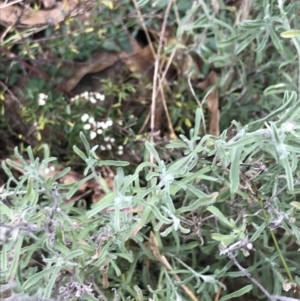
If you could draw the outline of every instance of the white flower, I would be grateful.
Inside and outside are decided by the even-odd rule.
[[[100,148],[100,149],[104,151],[105,150],[106,150],[105,146],[101,145]]]
[[[88,100],[89,96],[89,92],[87,91],[81,94],[81,96],[87,100]]]
[[[46,104],[45,100],[41,99],[38,100],[38,105],[40,106],[44,106]]]
[[[113,149],[112,148],[112,147],[109,143],[107,146],[108,151],[109,150]]]
[[[115,142],[115,138],[110,138],[110,142],[113,143]]]
[[[123,151],[121,150],[119,150],[118,153],[118,155],[123,155]]]
[[[97,134],[101,135],[103,132],[101,129],[98,129],[97,132]]]
[[[101,101],[104,101],[105,99],[105,95],[102,94],[98,92],[93,94],[95,95],[94,96]]]
[[[95,119],[92,117],[89,118],[89,123],[91,124],[95,124]]]
[[[110,137],[105,137],[104,140],[106,142],[108,142],[110,139]]]
[[[40,106],[44,106],[46,103],[46,99],[47,101],[48,97],[46,94],[42,93],[40,93],[39,96],[38,101],[38,105]]]
[[[97,101],[94,97],[90,97],[89,99],[91,103],[95,104]]]
[[[90,139],[93,140],[97,135],[97,133],[93,131],[91,131],[90,134]]]
[[[110,120],[107,120],[106,124],[108,127],[113,125],[113,121],[109,119]]]
[[[55,167],[53,166],[51,166],[50,169],[50,171],[55,171]]]
[[[89,115],[85,113],[86,114],[83,114],[81,118],[82,122],[85,122],[89,119]]]
[[[102,128],[104,123],[102,122],[97,122],[96,125],[97,128]]]
[[[90,124],[86,124],[82,127],[86,130],[90,130],[91,129],[91,125]]]
[[[94,152],[98,149],[99,145],[96,145],[91,148],[91,152]]]
[[[118,147],[119,150],[123,150],[124,147],[121,145],[119,146]]]
[[[48,97],[49,96],[43,93],[41,93],[40,92],[39,97],[43,99],[47,99]]]

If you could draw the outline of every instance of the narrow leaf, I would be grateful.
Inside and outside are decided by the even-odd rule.
[[[149,152],[150,153],[153,155],[159,165],[160,162],[160,159],[158,154],[156,150],[152,144],[150,142],[146,141],[145,145],[147,149]]]
[[[129,164],[129,162],[123,161],[106,160],[102,160],[97,163],[98,166],[112,166],[121,167],[128,166]]]
[[[252,236],[250,240],[250,242],[254,242],[257,238],[259,238],[261,234],[265,228],[266,226],[266,222],[264,222],[264,224],[263,222]]]
[[[189,211],[189,212],[194,210],[200,207],[201,206],[206,206],[211,204],[215,202],[218,196],[218,192],[215,192],[210,195],[206,197],[200,198],[199,199],[195,201],[189,206],[182,207],[176,210],[176,213],[181,214],[181,213]]]
[[[77,147],[74,145],[73,148],[74,152],[81,158],[85,161],[87,160],[87,156]]]
[[[80,132],[80,137],[83,143],[86,150],[86,153],[89,153],[90,151],[90,145],[87,140],[84,134],[82,133],[84,132]]]
[[[210,212],[220,220],[229,227],[232,228],[232,224],[230,222],[217,207],[213,206],[209,206],[206,210]]]
[[[241,289],[236,291],[221,298],[219,301],[224,301],[234,298],[241,296],[252,290],[253,286],[254,285],[248,285],[246,286]]]
[[[231,152],[231,166],[229,175],[230,181],[230,189],[231,193],[233,193],[237,192],[238,189],[240,184],[240,158],[243,148],[241,147],[235,147]]]
[[[23,237],[22,235],[18,235],[16,243],[14,249],[13,256],[13,260],[7,277],[7,281],[9,282],[15,280],[16,275],[19,263],[21,251],[23,241]]]
[[[6,205],[2,202],[0,202],[0,215],[6,215],[11,221],[13,218],[13,211]]]
[[[299,210],[300,210],[300,202],[294,201],[289,204],[294,207]]]
[[[95,204],[91,210],[87,212],[86,216],[88,217],[86,218],[90,218],[99,213],[103,210],[107,208],[108,207],[113,205],[114,193],[115,192],[111,192],[101,199],[101,201]]]
[[[47,269],[45,269],[35,274],[25,281],[25,282],[22,287],[25,291],[27,290],[34,285],[37,285],[35,284],[40,283],[39,281],[46,276],[51,273],[52,273],[55,267],[51,267]],[[40,284],[39,286],[41,286]]]
[[[279,35],[282,37],[285,38],[292,38],[300,36],[300,30],[289,30],[287,31],[283,32]]]
[[[57,279],[59,273],[61,269],[60,267],[56,266],[53,271],[51,275],[50,281],[48,283],[44,292],[44,298],[50,298],[51,296],[53,287]]]

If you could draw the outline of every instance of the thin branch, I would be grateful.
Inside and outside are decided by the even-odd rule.
[[[159,66],[162,48],[163,46],[163,42],[165,34],[167,22],[170,11],[173,1],[174,0],[169,0],[166,10],[165,15],[162,26],[157,53],[155,60],[154,68],[153,85],[152,95],[151,114],[150,124],[151,132],[151,142],[153,142],[153,138],[155,122],[156,99],[158,83],[159,71]],[[151,160],[153,163],[153,155],[151,155]]]
[[[268,292],[255,278],[253,278],[249,272],[239,264],[232,252],[228,252],[228,256],[234,263],[243,274],[253,283],[266,295],[268,299],[272,301],[276,301],[277,299]]]

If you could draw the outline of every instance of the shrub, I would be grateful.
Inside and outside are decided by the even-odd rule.
[[[43,43],[38,44],[39,36],[32,36],[32,29],[24,29],[21,44],[19,31],[12,27],[1,36],[2,45],[18,55],[5,57],[11,63],[7,69],[2,63],[0,99],[9,104],[11,99],[20,105],[20,112],[12,108],[7,122],[1,122],[1,132],[19,139],[14,152],[15,158],[2,160],[2,168],[8,179],[1,188],[0,215],[0,295],[3,300],[157,300],[190,300],[221,301],[248,296],[262,300],[291,301],[299,300],[300,282],[299,243],[299,187],[300,71],[299,58],[300,54],[299,33],[297,29],[298,2],[265,0],[253,2],[251,20],[244,16],[237,24],[229,10],[239,5],[227,7],[224,0],[217,15],[219,1],[212,1],[214,8],[200,0],[190,7],[188,1],[178,0],[171,11],[168,25],[177,40],[167,39],[163,55],[172,57],[173,51],[187,59],[187,65],[170,84],[171,97],[167,101],[172,123],[181,138],[164,145],[147,141],[147,134],[143,136],[144,146],[138,159],[144,155],[137,167],[124,161],[104,160],[100,151],[107,151],[113,140],[120,155],[137,147],[137,127],[144,124],[144,114],[132,116],[130,110],[123,112],[120,105],[136,92],[137,84],[103,78],[101,92],[84,90],[73,102],[54,88],[62,79],[58,72],[59,64],[42,64],[45,50],[64,60],[85,60],[102,45],[105,50],[119,51],[131,45],[123,27],[132,28],[138,24],[128,0],[121,0],[117,10],[111,10],[109,1],[100,1],[110,20],[105,19],[106,13],[99,16],[95,13],[89,25],[74,20],[57,27],[47,26]],[[220,124],[222,134],[217,137],[205,133],[205,95],[200,103],[197,98],[209,93],[193,91],[212,67],[220,78],[216,85],[222,105]],[[88,208],[71,198],[92,179],[105,196]],[[19,64],[24,60],[40,64],[41,71],[48,71],[51,80],[46,82],[44,78],[31,78],[22,86],[14,86],[25,78],[21,74],[25,67]],[[83,179],[67,183],[62,179],[72,171],[74,161],[84,164]],[[153,8],[147,0],[137,2],[137,10],[150,14],[148,28],[160,29],[156,19],[150,19]],[[113,189],[99,169],[105,166],[116,170]],[[25,128],[32,121],[37,137],[33,144],[23,137],[31,128]],[[52,164],[63,160],[67,168],[56,174],[49,174]],[[114,98],[107,111],[103,105],[92,106],[96,101],[102,102],[105,96]],[[194,55],[202,60],[202,69],[195,71],[197,65],[188,63]],[[155,1],[156,9],[164,11],[168,1]],[[40,134],[46,125],[53,131],[47,138]],[[114,137],[115,123],[120,125],[122,135]],[[251,12],[244,7],[238,11],[244,15]],[[61,153],[61,145],[66,146],[65,159]],[[20,141],[29,146],[26,154]],[[57,134],[64,134],[57,145]],[[123,151],[123,139],[129,143]],[[9,108],[1,105],[1,113]],[[197,103],[200,107],[192,117]],[[125,19],[123,24],[116,19]],[[110,151],[104,158],[110,158]],[[81,145],[77,143],[80,135]]]
[[[170,142],[167,147],[173,149],[181,149],[185,155],[168,164],[161,160],[153,145],[146,141],[145,159],[132,174],[126,175],[122,167],[126,162],[99,160],[96,154],[97,145],[92,148],[82,133],[81,137],[85,152],[74,146],[74,150],[86,164],[83,182],[94,177],[108,194],[86,212],[65,202],[76,192],[81,183],[60,184],[59,179],[68,172],[68,168],[57,175],[46,178],[40,174],[55,158],[50,157],[48,148],[44,146],[44,159],[34,158],[30,147],[27,151],[30,162],[26,162],[15,148],[15,154],[19,163],[9,159],[1,164],[9,179],[1,195],[1,262],[2,278],[14,285],[12,290],[17,294],[64,300],[113,300],[109,288],[115,288],[115,300],[142,300],[146,297],[156,300],[185,300],[189,298],[210,301],[220,288],[224,289],[233,279],[248,276],[250,281],[239,280],[235,291],[230,294],[222,293],[221,301],[241,295],[251,290],[256,295],[261,296],[256,280],[271,300],[278,300],[273,295],[281,295],[284,283],[288,281],[293,288],[300,284],[299,262],[296,258],[297,246],[300,242],[298,223],[300,204],[297,200],[299,177],[297,169],[299,152],[299,102],[295,93],[286,93],[281,107],[275,112],[244,127],[235,122],[237,132],[230,140],[228,131],[224,131],[219,138],[206,135],[200,139],[197,134],[200,128],[201,112],[198,108],[195,128],[190,131],[190,137],[181,136],[181,140]],[[113,191],[108,191],[104,179],[98,177],[97,168],[103,165],[118,166]],[[8,167],[26,170],[23,176],[16,178]]]

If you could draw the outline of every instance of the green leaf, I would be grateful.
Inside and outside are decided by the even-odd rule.
[[[269,27],[269,31],[273,42],[276,48],[279,53],[283,53],[283,47],[280,40],[275,32],[272,27]]]
[[[15,147],[14,149],[14,153],[16,157],[17,157],[21,164],[22,162],[23,166],[27,166],[28,165],[27,163],[19,153],[18,151],[18,147]]]
[[[275,124],[278,127],[287,121],[292,121],[294,117],[298,116],[300,108],[300,103],[299,99],[297,102],[297,93],[293,91],[294,92],[289,92],[287,91],[286,90],[284,99],[286,99],[285,110],[282,111],[282,116],[281,114],[279,120],[276,121]],[[296,116],[295,115],[293,114],[296,114]]]
[[[261,233],[263,232],[266,227],[266,222],[263,222],[258,228],[252,236],[250,240],[250,242],[253,242],[260,237]]]
[[[176,35],[179,41],[180,39],[181,41],[182,36],[186,31],[186,27],[187,25],[190,21],[195,12],[197,11],[200,6],[200,4],[196,4],[192,9],[187,12],[185,17],[181,19],[181,20],[177,29],[177,31]]]
[[[10,160],[12,159],[7,159],[6,161],[8,164],[9,165],[18,170],[23,170],[23,166],[19,164],[14,161]]]
[[[79,187],[85,183],[86,182],[92,179],[93,177],[94,179],[94,175],[92,174],[89,175],[82,179],[78,182]]]
[[[267,42],[269,38],[269,34],[267,33],[266,33],[256,49],[255,48],[256,52],[260,52],[265,50]]]
[[[287,31],[283,32],[279,35],[282,37],[285,38],[292,38],[300,36],[300,30],[289,30]]]
[[[146,147],[150,154],[152,154],[156,160],[158,164],[160,164],[160,160],[161,161],[158,154],[156,150],[152,144],[150,142],[146,141],[145,144]]]
[[[234,298],[241,296],[245,294],[253,289],[253,285],[248,285],[244,287],[239,290],[236,291],[221,298],[219,301],[224,301]]]
[[[67,199],[70,200],[73,195],[77,192],[79,188],[79,183],[77,182],[73,182],[75,183],[71,183],[74,185],[68,193],[67,195]]]
[[[128,166],[129,164],[129,162],[123,161],[106,160],[102,160],[97,163],[97,166],[112,166],[121,167]]]
[[[47,144],[43,144],[42,147],[44,150],[44,162],[46,160],[50,157],[50,153],[49,146]]]
[[[230,241],[230,243],[234,241],[236,238],[236,234],[232,234],[226,235],[218,233],[212,233],[211,235],[212,239],[216,240],[217,241]]]
[[[110,193],[105,196],[105,197],[101,199],[102,200],[94,205],[93,206],[91,210],[87,212],[86,216],[88,217],[86,218],[90,218],[99,213],[103,210],[107,208],[108,207],[113,205],[113,200],[115,195],[114,192],[110,192]]]
[[[183,141],[179,140],[173,140],[169,142],[166,146],[166,148],[186,148],[186,144]]]
[[[233,37],[227,40],[217,42],[217,47],[220,48],[224,48],[233,44],[242,38],[240,37],[242,36],[236,36],[234,37]]]
[[[240,182],[240,158],[243,148],[240,146],[235,148],[230,152],[231,158],[231,166],[229,175],[230,181],[230,189],[231,193],[236,193],[239,188]]]
[[[199,199],[195,201],[189,206],[182,207],[176,210],[177,215],[178,214],[181,214],[188,211],[190,212],[200,207],[201,206],[206,206],[211,204],[215,202],[218,196],[218,192],[215,192],[210,195],[206,197],[200,198]]]
[[[90,151],[90,145],[87,140],[83,132],[80,132],[80,137],[83,143],[86,150],[87,155]]]
[[[51,296],[53,287],[57,279],[59,273],[61,269],[61,267],[55,266],[55,267],[52,272],[50,280],[49,280],[44,292],[44,298],[50,298]]]
[[[9,255],[8,257],[9,251],[10,251],[9,246],[8,244],[4,244],[2,247],[0,261],[0,270],[4,272],[6,272],[8,268],[8,259]]]
[[[293,178],[291,167],[287,157],[285,159],[284,157],[281,161],[282,166],[284,167],[287,181],[288,189],[291,191],[293,191],[294,187],[294,183]]]
[[[300,202],[294,201],[289,204],[294,207],[299,210],[300,210]]]
[[[13,259],[9,272],[7,276],[7,281],[9,282],[15,280],[16,275],[19,263],[19,262],[21,251],[23,240],[24,236],[19,234],[16,241],[13,254]]]
[[[0,215],[6,215],[11,221],[13,218],[13,211],[6,205],[2,202],[0,202]]]
[[[230,228],[234,228],[232,227],[236,225],[232,225],[232,224],[223,214],[217,207],[213,206],[209,206],[206,210],[210,212],[215,216],[221,221],[225,224]]]
[[[254,132],[248,133],[243,135],[240,139],[236,140],[236,138],[229,141],[226,145],[227,148],[231,148],[244,147],[249,144],[256,143],[254,142],[261,144],[261,140],[262,141],[266,139],[266,133],[267,133],[265,129],[261,129]]]
[[[258,20],[247,20],[242,23],[238,24],[238,27],[244,30],[248,30],[247,31],[255,29],[257,30],[266,25],[264,21]]]
[[[263,92],[265,96],[281,93],[283,93],[287,90],[288,86],[288,85],[284,83],[280,83],[275,85],[270,86],[263,91],[265,92]]]
[[[197,138],[199,134],[201,122],[202,110],[201,108],[197,108],[195,116],[195,120],[194,133],[194,138]]]
[[[27,153],[31,163],[34,163],[35,159],[34,161],[34,157],[31,146],[28,146],[27,151]]]
[[[252,33],[249,37],[245,39],[239,44],[238,45],[235,50],[235,54],[237,55],[243,51],[256,37],[257,34],[255,32],[253,35]]]
[[[22,287],[25,291],[27,290],[34,285],[36,285],[38,282],[41,287],[41,284],[39,282],[42,278],[46,277],[48,274],[52,273],[55,268],[54,266],[47,269],[45,269],[35,274],[29,278],[25,281]]]
[[[2,161],[1,164],[2,167],[5,172],[8,176],[10,178],[15,179],[12,173],[8,167],[6,165],[5,161]]]
[[[67,255],[64,258],[65,261],[69,261],[75,257],[81,256],[84,252],[83,250],[79,249],[72,251]]]
[[[263,125],[265,121],[270,120],[271,120],[279,115],[283,113],[284,116],[279,118],[281,119],[275,123],[277,124],[275,125],[280,124],[290,117],[286,117],[287,114],[291,114],[287,112],[292,105],[296,102],[297,98],[297,94],[294,92],[285,91],[283,100],[283,104],[277,109],[273,110],[270,114],[264,117],[259,120],[257,120],[248,124],[248,128],[251,129],[255,128],[256,130],[259,125]]]
[[[132,254],[120,253],[114,253],[116,256],[126,259],[128,262],[133,263],[134,259],[133,255]]]
[[[112,266],[115,272],[117,277],[120,277],[121,273],[122,274],[120,269],[116,264],[114,260],[111,260],[110,263]]]
[[[59,179],[63,177],[71,171],[71,169],[72,168],[68,167],[66,168],[62,171],[57,174],[53,177],[53,181],[57,181]]]
[[[85,161],[87,160],[87,156],[77,147],[74,145],[73,148],[74,152],[82,159]]]

